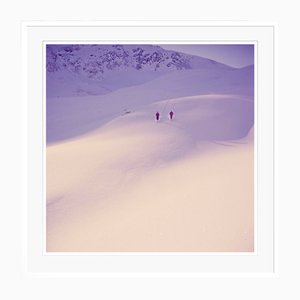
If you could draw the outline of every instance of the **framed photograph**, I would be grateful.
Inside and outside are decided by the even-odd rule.
[[[103,276],[168,276],[271,275],[276,274],[276,262],[274,200],[274,25],[266,24],[183,22],[58,22],[52,23],[35,22],[23,24],[24,97],[28,104],[28,198],[24,210],[26,251],[24,255],[27,273],[65,274]]]

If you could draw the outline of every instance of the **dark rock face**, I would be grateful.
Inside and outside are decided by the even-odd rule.
[[[47,45],[47,60],[46,62],[47,72],[54,72],[62,70],[67,70],[71,72],[83,74],[87,77],[101,79],[107,71],[116,70],[125,70],[127,69],[161,71],[187,69],[191,69],[190,61],[192,56],[172,51],[165,50],[159,46],[143,45]]]

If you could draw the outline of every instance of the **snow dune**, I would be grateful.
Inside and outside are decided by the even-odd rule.
[[[140,251],[253,251],[254,246],[253,239],[253,101],[250,94],[239,86],[231,88],[231,93],[194,94],[208,87],[194,85],[189,97],[180,86],[167,88],[164,94],[162,85],[152,81],[133,88],[127,88],[113,93],[109,96],[65,98],[59,106],[48,106],[47,119],[51,121],[47,135],[48,142],[47,151],[47,251],[85,251],[89,252]],[[154,122],[154,113],[158,110],[163,114],[159,122]],[[175,120],[168,120],[167,115],[170,108],[175,111]],[[235,75],[230,79],[219,79],[235,82]],[[123,101],[117,101],[120,95],[124,96]],[[162,77],[158,81],[170,82]],[[174,73],[165,76],[179,76]],[[167,99],[167,95],[177,95]],[[48,102],[62,100],[51,99]],[[217,89],[215,84],[211,91]]]
[[[106,72],[101,82],[63,69],[55,73],[47,73],[46,133],[47,137],[46,165],[47,217],[47,252],[140,252],[174,252],[252,252],[254,248],[254,159],[253,133],[254,129],[254,66],[236,69],[199,58],[194,58],[189,61],[193,69],[153,72],[125,69]],[[153,117],[158,110],[162,118],[156,123]],[[175,114],[174,120],[168,120],[168,114],[171,109]]]
[[[153,109],[163,110],[172,108],[171,104],[165,107],[165,101],[176,98],[203,95],[222,95],[248,100],[253,103],[253,66],[240,69],[204,69],[173,71],[138,85],[118,89],[105,95],[89,96],[57,97],[47,97],[47,144],[51,144],[78,137],[102,126],[111,120],[126,113],[139,110],[146,106],[156,102],[157,104]],[[235,119],[234,113],[241,114],[238,118],[242,118],[244,113],[246,118],[253,116],[253,104],[248,103],[249,113],[244,111],[245,105],[237,102],[234,107],[230,104],[233,109],[232,113],[228,110],[226,111]],[[214,99],[206,100],[206,105],[203,100],[200,108],[206,109],[210,105],[214,106],[218,110],[217,105],[214,105]],[[234,101],[229,99],[222,103],[226,106],[228,101]],[[149,115],[155,113],[154,111],[148,111]],[[170,103],[176,104],[176,101],[171,100]],[[141,73],[141,77],[145,76],[145,73]],[[223,105],[219,100],[218,104]],[[238,112],[234,111],[237,108]]]

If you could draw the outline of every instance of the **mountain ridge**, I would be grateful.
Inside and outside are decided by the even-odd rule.
[[[47,72],[53,72],[67,70],[80,74],[85,74],[88,78],[104,79],[106,71],[130,69],[150,71],[165,71],[214,67],[230,67],[210,59],[170,50],[166,50],[159,46],[145,45],[99,45],[95,44],[91,45],[77,45],[73,44],[67,45],[61,45],[49,44],[46,46],[47,52],[47,62],[46,64]]]
[[[131,45],[75,44],[46,44],[47,97],[68,96],[101,95],[109,93],[115,90],[129,86],[142,84],[155,79],[165,74],[196,69],[221,71],[236,70],[234,68],[203,57],[191,55],[166,49],[156,45]]]

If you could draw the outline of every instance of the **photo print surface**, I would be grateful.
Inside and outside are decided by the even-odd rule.
[[[254,252],[254,122],[255,118],[254,83],[254,44],[191,44],[168,44],[164,45],[136,44],[46,44],[46,125],[46,252],[54,252]]]

